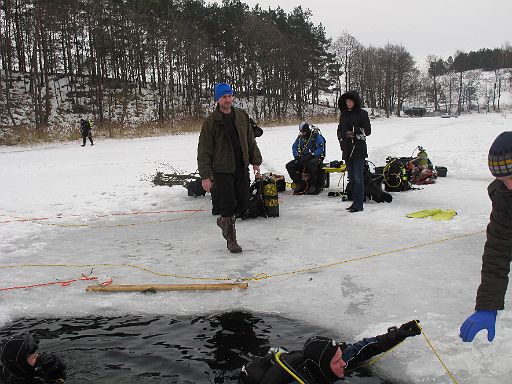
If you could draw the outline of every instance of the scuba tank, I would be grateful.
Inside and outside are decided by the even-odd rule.
[[[419,150],[417,157],[419,161],[419,166],[423,168],[424,169],[428,169],[429,162],[428,155],[424,148],[420,146],[418,146],[418,150]]]
[[[276,182],[276,178],[271,174],[265,174],[263,178],[263,194],[265,209],[266,213],[268,217],[279,217],[279,207],[278,194]]]

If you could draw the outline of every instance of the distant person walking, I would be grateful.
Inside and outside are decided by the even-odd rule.
[[[256,142],[247,112],[233,106],[233,89],[227,83],[218,83],[214,89],[214,98],[217,103],[215,110],[208,116],[202,126],[199,138],[197,155],[198,169],[202,182],[202,186],[205,191],[211,192],[213,178],[221,216],[217,218],[217,225],[221,228],[223,237],[227,240],[227,247],[232,254],[242,252],[242,248],[237,243],[235,223],[236,214],[245,212],[248,206],[250,181],[248,165],[252,163],[255,176],[259,177],[262,160],[261,154]]]
[[[495,326],[497,311],[504,309],[504,300],[509,278],[510,264],[512,257],[512,131],[500,133],[491,146],[488,155],[488,166],[495,179],[488,187],[488,194],[492,203],[492,209],[486,233],[487,237],[482,258],[481,281],[476,297],[475,312],[466,319],[460,328],[460,337],[465,342],[471,342],[479,331],[487,329],[487,337],[490,342],[495,338]]]
[[[80,131],[82,136],[83,142],[81,146],[84,147],[86,144],[86,139],[88,138],[90,142],[90,145],[93,146],[92,129],[91,123],[89,121],[82,118],[80,124]]]
[[[338,101],[338,106],[340,110],[340,121],[337,131],[337,135],[342,152],[342,158],[346,163],[348,172],[348,176],[352,189],[353,204],[346,209],[351,213],[363,211],[364,189],[364,178],[365,160],[368,156],[367,150],[366,137],[371,134],[371,125],[367,112],[361,108],[362,102],[360,97],[357,91],[350,91],[342,94]]]

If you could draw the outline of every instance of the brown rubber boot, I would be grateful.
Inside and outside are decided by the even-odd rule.
[[[222,236],[227,240],[228,239],[227,234],[227,232],[229,224],[229,217],[223,217],[219,216],[217,219],[217,225],[221,228],[222,232]]]
[[[238,245],[236,238],[235,217],[233,216],[225,219],[229,219],[229,222],[227,226],[227,247],[231,253],[240,253],[244,250]]]

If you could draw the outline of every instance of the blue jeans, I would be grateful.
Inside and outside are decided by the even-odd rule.
[[[356,209],[363,209],[364,189],[364,169],[365,161],[364,157],[359,159],[352,159],[347,161],[346,163],[348,171],[348,178],[351,183],[352,189],[353,207]]]

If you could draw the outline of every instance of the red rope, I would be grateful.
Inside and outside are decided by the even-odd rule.
[[[49,286],[53,285],[68,286],[72,283],[79,281],[85,281],[96,280],[99,278],[92,276],[94,277],[90,277],[83,274],[80,278],[64,281],[57,281],[45,283],[35,284],[23,286],[19,286],[3,288],[0,288],[0,291],[6,291],[19,289],[23,289],[39,287]],[[109,284],[104,284],[107,285]]]

